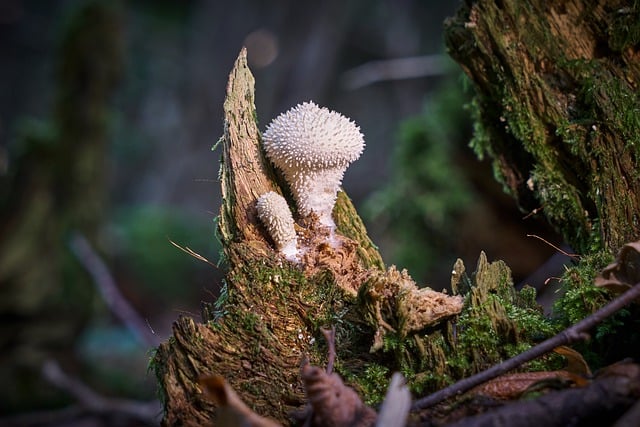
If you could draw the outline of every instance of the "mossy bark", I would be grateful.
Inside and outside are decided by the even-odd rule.
[[[558,1],[532,0],[467,0],[456,16],[445,23],[445,37],[448,51],[475,83],[476,132],[472,145],[479,154],[489,156],[493,161],[496,175],[525,211],[541,213],[558,229],[576,252],[586,253],[603,248],[614,254],[624,242],[636,240],[640,232],[640,98],[638,90],[640,79],[640,5],[637,1],[607,0],[580,0]]]

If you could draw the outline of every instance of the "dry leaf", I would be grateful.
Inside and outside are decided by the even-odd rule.
[[[353,389],[345,385],[337,374],[328,374],[321,368],[305,364],[302,368],[301,376],[303,381],[309,402],[313,409],[312,426],[357,427],[373,426],[376,420],[376,412],[364,404]]]
[[[621,249],[615,261],[603,269],[601,273],[596,278],[594,282],[596,286],[603,287],[618,293],[624,292],[634,285],[640,282],[640,241],[636,241],[624,245]]]
[[[216,413],[215,424],[227,427],[281,427],[281,425],[274,421],[260,416],[251,410],[240,398],[222,376],[212,375],[199,378],[199,383],[204,393],[210,400],[219,405]]]
[[[472,389],[469,393],[473,395],[484,395],[499,400],[511,400],[519,398],[524,392],[530,389],[533,385],[542,381],[559,381],[563,383],[574,383],[581,378],[566,371],[544,371],[542,372],[528,372],[508,374],[503,375],[496,378]]]
[[[559,346],[552,351],[563,356],[567,359],[568,364],[565,370],[573,374],[582,376],[588,378],[592,376],[591,370],[581,354],[575,350],[569,347],[565,346]]]

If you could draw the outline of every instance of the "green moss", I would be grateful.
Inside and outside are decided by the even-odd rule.
[[[523,352],[540,342],[556,334],[561,326],[558,322],[548,319],[536,302],[534,288],[526,287],[519,292],[514,289],[509,268],[502,261],[490,262],[482,253],[474,274],[467,276],[460,260],[456,264],[457,289],[464,289],[465,301],[463,310],[458,318],[404,338],[393,332],[386,333],[383,338],[382,352],[393,357],[395,367],[405,375],[413,392],[423,394],[437,390],[459,379],[467,377]],[[521,369],[527,371],[557,369],[562,366],[562,357],[551,354],[526,364]]]
[[[603,268],[612,261],[611,255],[604,251],[599,253],[582,257],[579,263],[566,270],[562,278],[562,296],[554,303],[554,314],[567,326],[576,323],[600,308],[610,300],[610,296],[606,290],[593,285],[593,281],[598,273]]]
[[[554,305],[554,315],[564,328],[575,324],[604,306],[612,300],[615,296],[605,289],[596,286],[592,283],[598,273],[614,259],[606,250],[589,256],[582,257],[577,264],[567,269],[562,278],[562,295]],[[590,331],[591,339],[585,342],[576,343],[574,346],[584,357],[592,369],[602,367],[626,357],[634,357],[640,349],[640,309],[636,303],[624,309],[620,310]]]
[[[346,369],[342,366],[336,366],[336,370],[344,379],[346,383],[350,384],[357,389],[365,404],[371,406],[375,406],[381,403],[384,399],[389,382],[389,379],[391,374],[389,368],[377,363],[370,363],[359,372],[357,374],[350,370]]]
[[[606,9],[597,26],[590,29],[597,44],[592,55],[578,55],[567,49],[572,45],[552,32],[547,20],[538,19],[540,11],[530,2],[497,6],[488,1],[462,8],[457,18],[448,21],[445,35],[450,53],[464,66],[476,84],[477,94],[469,105],[474,121],[474,136],[470,144],[478,156],[491,158],[496,178],[526,212],[542,207],[541,212],[578,254],[590,254],[604,247],[613,250],[638,235],[638,214],[637,188],[630,184],[640,181],[640,95],[637,90],[631,52],[640,44],[640,2],[635,0],[626,6]],[[478,13],[477,30],[467,28],[471,10]]]

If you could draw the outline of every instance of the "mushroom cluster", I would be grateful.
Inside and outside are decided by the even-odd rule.
[[[334,111],[320,107],[312,102],[305,102],[276,117],[268,126],[263,135],[263,144],[267,156],[282,173],[289,185],[301,216],[306,217],[314,213],[318,216],[319,222],[333,231],[335,224],[332,217],[332,212],[345,171],[349,164],[359,158],[364,148],[364,138],[358,126],[348,118]]]

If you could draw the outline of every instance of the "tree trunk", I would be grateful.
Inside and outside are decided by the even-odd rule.
[[[640,232],[640,98],[637,87],[640,80],[640,7],[637,2],[617,0],[579,0],[557,1],[535,0],[467,0],[455,18],[446,21],[445,38],[449,52],[475,83],[476,93],[473,109],[476,115],[476,133],[471,145],[481,156],[486,155],[493,159],[495,174],[525,211],[543,214],[562,234],[575,251],[585,254],[602,248],[614,253],[625,242],[636,240]]]

